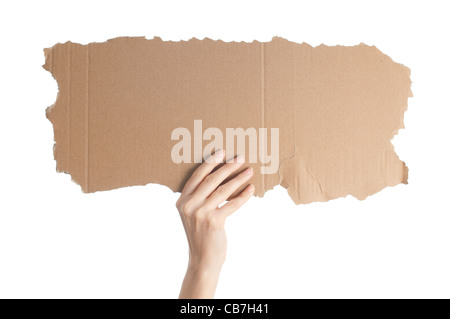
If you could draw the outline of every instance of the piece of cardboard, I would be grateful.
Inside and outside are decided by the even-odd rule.
[[[170,140],[174,128],[183,127],[194,133],[194,120],[202,120],[202,130],[213,126],[225,132],[226,128],[279,128],[279,168],[275,174],[260,174],[261,163],[253,163],[255,174],[252,179],[258,196],[280,184],[288,190],[289,194],[296,203],[307,203],[338,198],[350,194],[361,200],[387,187],[407,182],[408,169],[395,153],[390,140],[403,125],[403,116],[411,93],[410,69],[393,61],[375,47],[362,44],[353,47],[297,44],[278,37],[269,42],[229,42],[194,39],[178,42],[125,37],[84,45],[67,42],[45,50],[45,69],[51,72],[60,87],[56,103],[47,109],[47,115],[54,127],[55,143],[54,153],[58,172],[68,172],[85,192],[109,190],[127,186],[154,183],[165,185],[174,191],[181,191],[186,180],[199,163],[174,163],[170,154],[176,141]]]

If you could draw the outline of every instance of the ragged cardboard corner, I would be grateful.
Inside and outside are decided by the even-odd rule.
[[[395,153],[391,140],[403,124],[403,117],[411,91],[410,70],[397,63],[374,47],[361,44],[353,47],[298,44],[279,38],[266,42],[226,42],[207,39],[176,42],[139,38],[115,38],[106,42],[83,45],[67,42],[45,50],[45,69],[51,72],[60,87],[56,103],[47,109],[47,115],[54,127],[55,143],[54,153],[58,171],[69,173],[85,192],[109,190],[127,186],[154,183],[165,185],[174,191],[180,191],[188,177],[198,165],[199,156],[209,141],[206,137],[208,128],[218,128],[225,134],[227,128],[244,129],[278,128],[278,162],[269,163],[268,153],[275,150],[268,135],[265,146],[258,142],[258,162],[246,165],[255,167],[253,179],[258,197],[280,183],[297,204],[331,200],[351,194],[360,200],[387,187],[407,182],[408,169]],[[174,144],[173,133],[176,128],[183,128],[190,132],[194,151],[182,154],[188,161],[177,163],[173,161]],[[263,175],[261,168],[275,163],[275,171]],[[252,150],[247,143],[242,148],[249,163]]]

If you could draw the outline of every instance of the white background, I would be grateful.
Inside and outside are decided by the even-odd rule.
[[[44,63],[43,49],[68,40],[81,43],[100,42],[118,36],[161,36],[165,41],[208,37],[230,41],[269,41],[274,35],[313,45],[355,45],[362,42],[372,45],[411,69],[414,95],[405,114],[405,128],[393,141],[397,152],[410,168],[409,184],[386,189],[362,202],[350,197],[323,203],[295,206],[283,188],[278,187],[263,198],[254,198],[227,221],[229,251],[216,296],[224,298],[332,298],[450,297],[450,210],[449,199],[450,75],[449,14],[448,1],[372,1],[311,1],[309,5],[278,0],[270,3],[263,1],[207,1],[151,2],[79,1],[71,3],[60,1],[3,1],[0,6],[1,49],[0,54],[1,155],[0,176],[0,297],[80,298],[175,298],[178,294],[188,258],[187,244],[175,204],[178,195],[157,184],[85,195],[68,175],[56,173],[53,155],[53,128],[45,116],[45,109],[56,101],[57,86],[51,75],[40,66]]]

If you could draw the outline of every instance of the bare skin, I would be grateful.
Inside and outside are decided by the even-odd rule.
[[[221,269],[226,257],[227,244],[226,235],[224,227],[226,219],[246,202],[254,194],[254,185],[248,185],[243,192],[219,208],[237,189],[249,181],[253,174],[251,167],[222,185],[220,184],[238,170],[243,164],[242,158],[238,157],[228,162],[213,172],[216,167],[223,161],[225,155],[223,151],[218,151],[200,166],[193,174],[186,184],[176,205],[180,214],[189,244],[189,261],[188,266],[179,297],[181,299],[208,299],[214,297]]]

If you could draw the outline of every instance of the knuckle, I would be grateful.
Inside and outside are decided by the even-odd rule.
[[[215,175],[208,175],[204,180],[204,182],[209,184],[213,184],[215,183],[217,178],[216,179]]]
[[[209,227],[213,229],[219,229],[223,228],[223,224],[224,224],[221,218],[215,215],[212,215],[207,219]]]
[[[194,204],[192,200],[190,199],[183,203],[181,207],[182,208],[182,212],[187,215],[192,214],[193,212],[193,206]]]
[[[222,185],[220,186],[216,189],[216,191],[219,195],[220,194],[224,194],[226,191],[227,190],[225,186],[224,185]]]
[[[192,173],[192,178],[196,179],[200,179],[202,175],[201,169],[200,168],[196,170],[195,170],[193,174]]]
[[[202,220],[203,219],[205,214],[206,214],[206,209],[202,206],[203,207],[199,207],[196,211],[195,218],[199,220]]]
[[[178,210],[182,210],[182,201],[181,196],[176,202],[176,207]]]
[[[214,215],[212,214],[210,214],[206,216],[205,219],[208,223],[209,224],[211,224],[212,223],[214,219]]]
[[[205,220],[205,216],[202,214],[196,213],[198,214],[195,214],[191,215],[191,219],[198,225],[202,225],[203,224]]]

